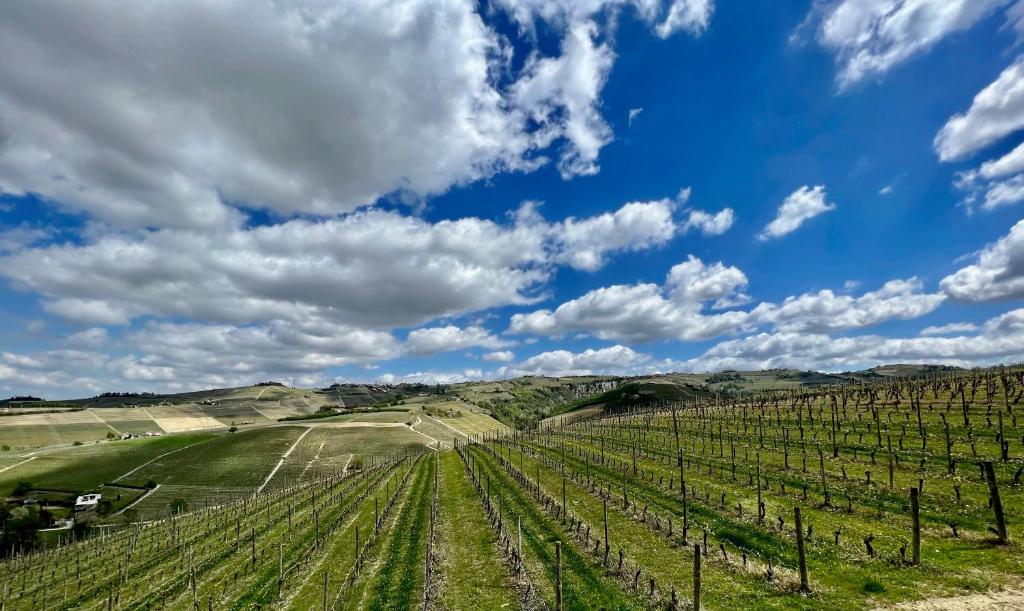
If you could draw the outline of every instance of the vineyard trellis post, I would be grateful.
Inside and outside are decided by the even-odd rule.
[[[694,584],[693,597],[693,607],[694,611],[699,611],[701,606],[701,549],[700,544],[696,543],[694,545],[694,559],[693,580]]]
[[[921,541],[920,518],[920,504],[919,499],[920,493],[918,488],[912,487],[910,490],[912,526],[912,562],[913,566],[919,566],[921,562]]]
[[[1005,518],[1001,501],[993,463],[992,461],[985,461],[983,466],[988,484],[992,506],[995,515],[996,523],[996,532],[999,543],[1004,545],[1009,543],[1009,539],[1006,526]]]
[[[561,555],[561,541],[555,541],[556,568],[556,611],[562,611],[563,607],[562,590],[562,578]]]
[[[810,593],[808,574],[806,560],[806,554],[801,512],[800,507],[794,507],[794,513],[800,578],[800,591],[806,594]]]

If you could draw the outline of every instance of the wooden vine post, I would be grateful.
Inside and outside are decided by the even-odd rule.
[[[806,556],[803,527],[802,522],[801,511],[799,507],[794,507],[794,512],[797,544],[800,580],[800,591],[805,594],[809,594],[810,590],[806,560]]]
[[[921,542],[919,489],[913,486],[910,490],[912,526],[912,566],[920,566],[921,560]]]
[[[555,541],[556,568],[556,611],[562,611],[563,607],[562,592],[562,582],[561,559],[561,541]]]
[[[994,511],[996,520],[996,532],[999,543],[1005,545],[1009,543],[1009,539],[1007,531],[1006,524],[1000,497],[993,464],[991,461],[986,461],[983,465],[990,493],[992,507]]]
[[[694,565],[693,580],[694,584],[693,599],[693,607],[694,611],[699,611],[701,607],[701,551],[700,544],[694,543]]]

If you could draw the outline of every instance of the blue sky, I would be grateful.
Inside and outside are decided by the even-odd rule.
[[[1024,138],[1023,3],[1015,0],[845,0],[805,2],[681,0],[432,2],[410,0],[379,6],[368,3],[139,3],[126,10],[115,3],[30,3],[0,8],[0,363],[0,393],[82,397],[104,390],[184,390],[276,379],[319,386],[336,380],[449,381],[533,374],[640,373],[781,367],[845,370],[892,362],[942,362],[971,366],[1024,359],[1024,223]]]

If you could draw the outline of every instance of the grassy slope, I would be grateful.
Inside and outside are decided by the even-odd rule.
[[[18,481],[28,481],[41,488],[53,488],[72,491],[86,491],[113,480],[123,474],[165,453],[214,439],[217,435],[200,433],[191,433],[178,435],[123,441],[108,442],[41,453],[29,462],[0,473],[0,495],[8,494]]]

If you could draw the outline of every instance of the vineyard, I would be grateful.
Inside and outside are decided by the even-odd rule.
[[[355,609],[575,609],[806,608],[861,609],[1019,587],[1024,578],[1024,557],[1014,539],[1024,514],[1024,422],[1017,424],[1024,398],[1024,369],[996,369],[805,389],[764,390],[730,398],[707,396],[671,403],[657,402],[556,422],[532,431],[498,430],[471,436],[449,434],[443,451],[403,450],[364,458],[356,466],[337,460],[334,472],[297,470],[279,486],[193,511],[125,526],[43,549],[17,551],[0,565],[0,609],[212,609],[235,608]],[[316,452],[322,452],[332,430],[322,429]]]

